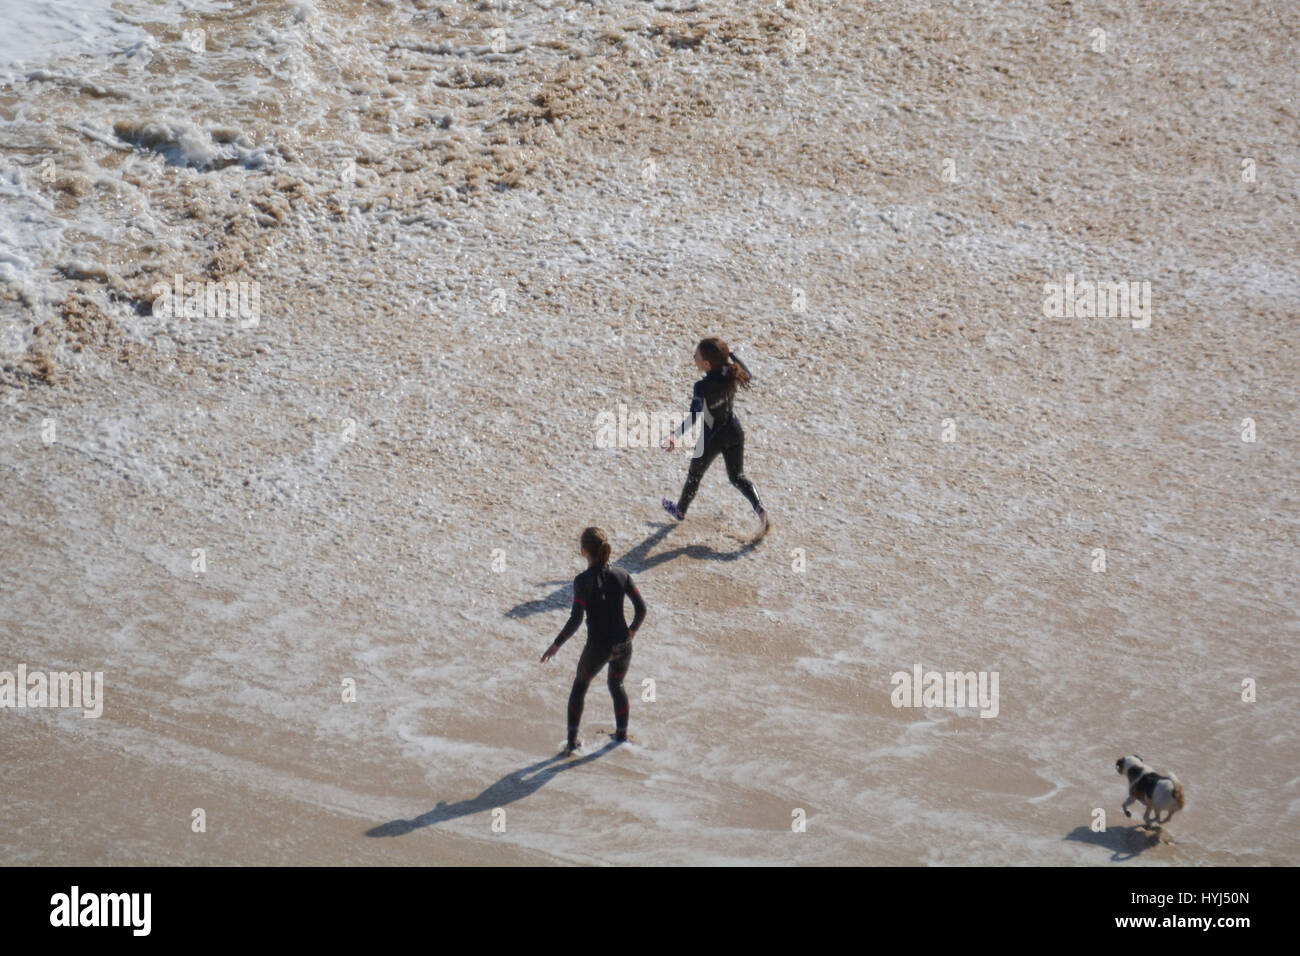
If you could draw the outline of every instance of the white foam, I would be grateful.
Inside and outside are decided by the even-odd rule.
[[[6,26],[0,33],[0,78],[9,68],[42,66],[64,56],[101,54],[143,41],[146,35],[144,30],[124,17],[114,6],[121,6],[114,0],[0,0],[0,21]]]

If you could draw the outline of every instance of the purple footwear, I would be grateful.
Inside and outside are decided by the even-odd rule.
[[[676,520],[680,521],[684,519],[684,515],[679,510],[675,502],[665,498],[662,501],[662,506],[665,511]]]

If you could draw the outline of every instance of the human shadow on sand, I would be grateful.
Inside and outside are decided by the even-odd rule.
[[[370,828],[365,835],[371,837],[393,837],[405,835],[415,830],[465,816],[493,810],[531,795],[560,773],[597,759],[620,745],[612,740],[603,747],[577,759],[571,759],[558,755],[512,772],[489,786],[476,797],[452,803],[441,801],[432,809],[412,820],[399,819]]]
[[[654,554],[650,553],[677,524],[661,523],[658,528],[626,553],[610,563],[635,574],[648,570],[666,562],[684,556],[699,560],[722,561],[735,561],[754,551],[758,544],[752,541],[730,551],[720,551],[706,545],[689,545]],[[559,584],[554,591],[539,599],[520,603],[506,612],[505,617],[522,618],[547,611],[569,609],[571,579],[559,582],[551,581],[541,582],[542,586]]]
[[[1139,824],[1134,826],[1110,828],[1101,832],[1094,831],[1088,826],[1078,826],[1062,839],[1086,843],[1102,847],[1112,852],[1111,862],[1122,862],[1135,858],[1144,851],[1160,844],[1162,831],[1149,829]]]

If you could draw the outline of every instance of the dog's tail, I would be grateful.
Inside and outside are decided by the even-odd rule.
[[[1173,783],[1173,797],[1180,811],[1184,809],[1185,805],[1185,796],[1183,788],[1180,782],[1172,772],[1169,775]]]

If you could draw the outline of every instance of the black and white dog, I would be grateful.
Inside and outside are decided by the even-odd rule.
[[[1116,760],[1116,769],[1119,774],[1127,776],[1129,795],[1122,807],[1127,818],[1131,816],[1128,806],[1135,801],[1139,801],[1147,808],[1144,814],[1144,824],[1149,827],[1154,821],[1157,825],[1169,822],[1174,813],[1184,808],[1185,798],[1182,785],[1173,774],[1161,775],[1147,767],[1140,756],[1130,755]],[[1166,815],[1162,821],[1160,817],[1162,812]]]

